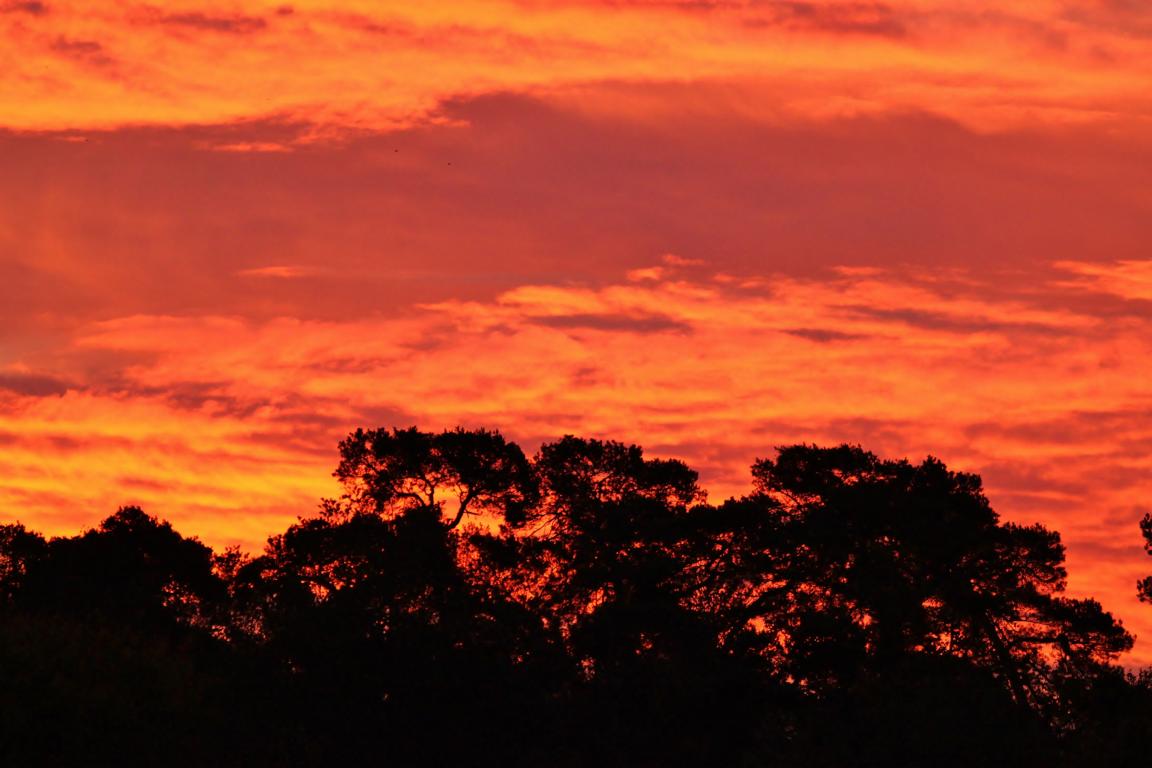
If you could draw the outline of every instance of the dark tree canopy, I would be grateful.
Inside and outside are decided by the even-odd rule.
[[[1148,554],[1152,556],[1152,513],[1144,515],[1140,523],[1140,528],[1143,536],[1145,549]],[[1141,580],[1137,585],[1139,598],[1145,602],[1152,602],[1152,575]]]
[[[335,474],[347,490],[344,501],[351,511],[394,514],[413,509],[426,508],[444,512],[450,504],[448,528],[456,528],[467,514],[477,515],[483,513],[518,516],[536,497],[536,482],[532,468],[520,448],[493,431],[456,429],[434,434],[411,429],[357,430],[340,444],[341,459]]]
[[[754,485],[763,511],[777,527],[769,541],[776,583],[766,593],[764,621],[785,637],[796,614],[787,607],[801,600],[814,603],[811,613],[828,608],[830,618],[849,619],[853,628],[836,634],[840,642],[855,635],[860,656],[879,664],[914,653],[958,656],[995,675],[1018,701],[1041,705],[1051,699],[1053,678],[1060,670],[1084,671],[1111,662],[1131,647],[1132,639],[1095,601],[1061,597],[1065,586],[1064,551],[1058,534],[1039,526],[1003,525],[984,497],[978,477],[949,471],[932,457],[916,466],[905,461],[884,461],[858,448],[846,446],[830,449],[795,446],[781,450],[775,460],[759,460],[753,467]]]
[[[693,470],[680,461],[646,456],[640,446],[567,436],[529,456],[495,431],[457,429],[433,434],[412,429],[357,430],[340,444],[337,471],[346,493],[270,539],[260,554],[213,550],[136,508],[125,508],[81,535],[46,539],[16,523],[0,527],[0,756],[9,764],[612,766],[1123,766],[1147,764],[1146,736],[1152,723],[1152,684],[1115,664],[1133,640],[1097,602],[1065,596],[1064,550],[1056,531],[1000,521],[974,475],[949,471],[939,460],[886,461],[856,446],[788,446],[753,464],[749,494],[710,505]],[[1142,527],[1152,549],[1152,521]]]

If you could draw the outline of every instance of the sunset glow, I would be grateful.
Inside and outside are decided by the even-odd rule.
[[[332,477],[338,440],[357,426],[494,427],[529,450],[568,433],[629,441],[696,467],[713,501],[749,492],[749,465],[785,443],[856,443],[887,458],[937,456],[954,469],[982,474],[991,503],[1008,521],[1040,522],[1063,533],[1073,594],[1097,596],[1138,638],[1126,663],[1152,663],[1152,609],[1137,602],[1135,582],[1150,571],[1138,528],[1152,490],[1152,4],[1119,0],[812,2],[593,0],[405,3],[337,1],[134,3],[0,0],[0,499],[5,517],[49,533],[71,533],[133,503],[212,544],[254,548],[339,489]]]

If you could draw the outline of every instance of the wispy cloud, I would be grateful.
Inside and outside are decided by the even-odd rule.
[[[49,6],[45,3],[38,0],[10,0],[7,2],[0,3],[0,13],[15,13],[26,14],[34,16],[41,16],[49,13]]]
[[[60,36],[51,42],[49,48],[54,54],[96,67],[103,68],[112,66],[116,63],[114,58],[109,54],[102,43],[94,40],[68,38],[64,36]]]
[[[751,459],[789,441],[859,442],[889,456],[936,454],[955,467],[985,473],[993,503],[1012,520],[1044,522],[1066,533],[1075,588],[1099,596],[1139,632],[1152,629],[1134,602],[1131,583],[1147,567],[1137,546],[1109,548],[1111,542],[1136,538],[1134,500],[1152,491],[1146,468],[1152,457],[1152,402],[1146,384],[1152,374],[1152,315],[1118,324],[1088,306],[1064,307],[1066,272],[1054,272],[1049,282],[994,293],[979,272],[942,279],[890,270],[847,270],[832,278],[811,279],[774,275],[718,275],[665,263],[659,280],[624,280],[594,288],[539,283],[508,290],[492,301],[442,301],[401,316],[322,321],[164,316],[128,317],[87,325],[56,371],[1,380],[0,457],[8,468],[0,501],[23,508],[37,524],[67,528],[125,500],[147,504],[218,541],[242,541],[251,546],[329,492],[333,445],[345,430],[365,423],[498,426],[528,445],[569,432],[641,441],[660,453],[683,456],[701,469],[714,498],[744,491]],[[115,376],[84,382],[83,360],[96,353],[126,360]],[[1091,266],[1093,281],[1125,281],[1137,266],[1118,263]],[[80,380],[86,386],[63,391],[63,379]],[[58,497],[61,484],[74,490],[67,502]]]
[[[1124,299],[1152,302],[1152,261],[1123,260],[1113,264],[1067,261],[1058,262],[1053,266],[1071,274],[1065,284],[1073,288],[1086,289],[1109,293]]]
[[[238,14],[217,14],[194,11],[174,13],[165,13],[153,8],[151,13],[146,16],[148,23],[192,31],[211,32],[235,35],[248,35],[266,30],[268,22],[264,17]]]
[[[321,270],[313,267],[288,265],[271,265],[240,270],[236,274],[243,277],[260,278],[293,279],[310,277],[321,274]]]
[[[442,0],[436,4],[334,0],[289,6],[269,0],[246,4],[243,12],[221,0],[178,0],[155,6],[56,0],[52,3],[8,2],[2,6],[10,65],[0,76],[0,113],[5,127],[17,129],[91,129],[146,124],[204,125],[283,114],[318,126],[317,135],[335,136],[363,130],[393,130],[436,117],[439,106],[457,97],[504,92],[541,94],[602,83],[635,84],[709,82],[737,84],[760,94],[744,103],[767,118],[791,115],[805,118],[924,111],[944,114],[978,128],[1099,123],[1135,129],[1148,109],[1147,14],[1126,4],[1106,3],[1072,9],[1054,0],[1012,6],[982,1],[941,8],[913,0],[781,0],[773,2],[553,2]],[[120,88],[109,88],[74,71],[65,73],[46,58],[44,41],[59,38],[102,45],[131,76]]]

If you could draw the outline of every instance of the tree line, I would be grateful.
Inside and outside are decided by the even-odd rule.
[[[693,470],[682,461],[648,458],[637,445],[567,436],[529,456],[496,431],[459,429],[433,433],[410,429],[357,430],[340,444],[336,474],[345,492],[269,540],[260,554],[214,550],[137,508],[127,506],[80,535],[47,539],[17,523],[0,526],[0,761],[13,765],[312,766],[753,766],[791,768],[861,766],[1133,766],[1150,764],[1152,675],[1127,672],[1116,662],[1134,639],[1098,602],[1065,595],[1064,547],[1054,530],[1000,521],[975,475],[951,471],[937,459],[886,461],[856,446],[789,445],[754,463],[748,495],[709,505]],[[1152,518],[1142,528],[1152,553]],[[1137,588],[1152,599],[1152,576]]]

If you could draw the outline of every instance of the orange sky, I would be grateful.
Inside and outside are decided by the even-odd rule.
[[[52,533],[72,532],[134,502],[215,544],[258,545],[331,492],[336,441],[353,426],[495,426],[530,448],[567,432],[635,441],[700,468],[714,501],[746,489],[750,461],[789,441],[857,442],[886,456],[938,456],[954,468],[983,473],[993,505],[1012,521],[1042,521],[1065,534],[1073,590],[1097,596],[1141,637],[1152,638],[1152,609],[1135,602],[1134,580],[1152,571],[1137,530],[1152,484],[1152,6],[1138,0],[807,2],[756,0],[524,0],[505,2],[85,2],[0,0],[0,499],[8,517]],[[1152,663],[1152,646],[1142,640],[1130,660]]]

